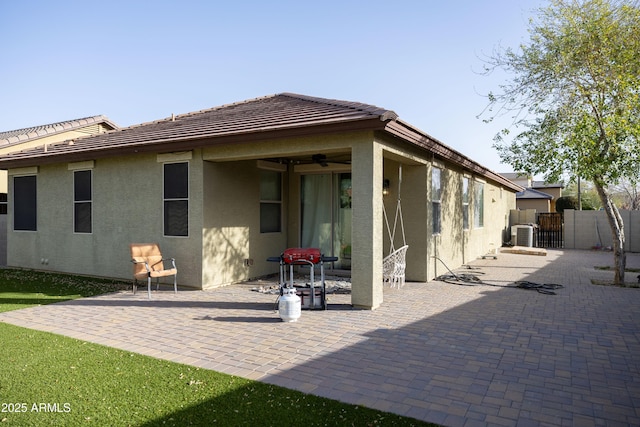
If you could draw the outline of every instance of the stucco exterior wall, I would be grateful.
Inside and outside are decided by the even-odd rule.
[[[550,200],[546,199],[521,199],[517,201],[517,209],[523,210],[527,210],[532,209],[537,211],[535,212],[551,212]]]
[[[260,233],[260,169],[256,160],[225,162],[204,162],[204,189],[203,255],[202,288],[211,288],[278,272],[278,264],[265,261],[270,256],[278,256],[286,246],[287,235],[286,230],[287,216],[284,208],[287,204],[287,191],[283,191],[283,223],[281,232],[267,233]],[[287,187],[287,174],[282,172],[283,190]]]
[[[510,210],[516,207],[515,193],[464,171],[443,160],[434,163],[429,159],[424,159],[424,164],[416,164],[416,159],[406,159],[407,164],[403,164],[402,171],[401,202],[406,239],[408,245],[406,275],[407,280],[416,281],[429,281],[442,274],[448,273],[447,267],[454,269],[466,263],[501,247],[504,239],[508,235]],[[441,225],[442,233],[433,234],[432,222],[431,175],[433,166],[442,169]],[[390,194],[384,197],[384,202],[391,228],[393,227],[398,195],[397,183],[399,162],[391,159],[385,159],[385,178],[391,179]],[[474,227],[474,195],[473,187],[476,182],[484,183],[484,222],[482,227]],[[470,184],[469,217],[469,229],[465,230],[463,226],[462,201],[462,177],[468,177]],[[403,242],[399,226],[395,234],[394,248],[400,247]],[[384,234],[384,255],[389,252],[389,238],[385,225]]]
[[[550,195],[554,198],[553,199],[549,201],[549,212],[556,212],[556,203],[559,198],[562,197],[562,187],[552,187],[548,188],[541,188],[537,190],[540,191]]]
[[[8,265],[19,267],[119,278],[130,278],[132,270],[130,261],[129,244],[135,242],[158,242],[165,256],[175,257],[178,267],[178,281],[181,285],[201,287],[202,221],[202,203],[192,195],[202,192],[202,163],[198,154],[189,160],[190,187],[189,214],[189,237],[163,237],[162,163],[155,153],[130,157],[118,157],[74,164],[69,163],[40,166],[37,173],[37,231],[13,231],[13,214],[11,208],[8,217]],[[93,200],[93,230],[90,234],[73,233],[73,172],[75,168],[92,170]],[[9,182],[11,191],[14,182],[10,178]]]
[[[132,270],[128,245],[133,242],[159,242],[165,256],[176,257],[179,285],[200,288],[211,288],[278,272],[278,264],[266,262],[267,257],[279,255],[285,248],[300,245],[300,176],[305,173],[325,172],[333,167],[295,163],[309,160],[314,153],[351,154],[351,162],[339,166],[351,171],[353,188],[351,241],[353,246],[352,261],[352,304],[372,310],[382,303],[382,261],[390,246],[383,218],[383,204],[393,225],[397,199],[398,170],[402,164],[402,213],[408,245],[406,279],[412,281],[428,281],[447,271],[442,263],[453,269],[501,246],[511,209],[515,209],[515,194],[460,168],[446,159],[434,160],[432,155],[393,138],[366,131],[290,139],[218,145],[176,153],[157,154],[151,153],[100,159],[73,164],[42,165],[37,170],[38,232],[13,232],[10,209],[8,265],[110,277],[130,278]],[[189,237],[163,237],[163,162],[189,162]],[[265,167],[261,160],[290,157],[291,162],[278,167],[282,174],[282,231],[273,233],[260,233],[260,170]],[[89,234],[73,233],[73,171],[88,168],[93,171],[93,231]],[[442,169],[442,233],[434,234],[432,228],[431,172],[434,165]],[[474,186],[475,182],[484,182],[484,225],[474,228]],[[462,201],[462,176],[470,179],[469,230],[463,230]],[[391,179],[391,194],[382,198],[382,183],[385,178]],[[403,242],[398,228],[394,244],[397,249]]]
[[[442,233],[432,235],[431,249],[432,257],[428,260],[430,280],[442,274],[448,274],[448,269],[454,269],[460,266],[500,248],[509,223],[509,210],[515,208],[515,193],[511,192],[471,174],[462,171],[443,161],[435,164],[443,169],[442,228]],[[474,220],[475,194],[474,187],[480,183],[484,184],[484,197],[483,204],[484,216],[482,225],[477,227]],[[462,200],[462,179],[466,176],[469,180],[469,227],[466,231],[463,227]]]
[[[428,177],[429,169],[425,164],[412,165],[402,164],[402,181],[400,192],[402,215],[405,231],[406,242],[409,246],[406,256],[407,263],[405,272],[407,280],[424,282],[429,280],[429,273],[428,258],[430,254],[429,246],[431,241],[429,223],[430,211],[427,187],[430,181]],[[385,159],[385,178],[390,179],[390,192],[383,198],[389,222],[389,226],[393,234],[393,225],[397,209],[399,170],[399,163],[390,159]],[[399,248],[403,244],[401,231],[399,224],[395,234],[394,248]],[[384,255],[388,255],[390,249],[388,232],[385,224],[384,237]]]

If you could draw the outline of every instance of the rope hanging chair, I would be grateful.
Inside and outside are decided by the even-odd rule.
[[[408,247],[406,243],[406,239],[402,213],[401,198],[402,170],[402,165],[400,165],[398,175],[398,186],[397,201],[393,226],[393,230],[390,226],[386,210],[383,202],[383,210],[384,218],[390,241],[390,245],[389,254],[383,260],[383,279],[384,283],[389,283],[390,287],[402,287],[405,282],[406,254]],[[395,246],[395,238],[398,224],[402,233],[402,246],[396,249]]]

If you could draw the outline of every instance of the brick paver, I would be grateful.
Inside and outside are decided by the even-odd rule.
[[[547,257],[501,253],[497,259],[475,260],[465,272],[477,274],[487,285],[460,286],[442,282],[408,283],[401,290],[385,288],[383,306],[373,311],[351,310],[348,295],[331,295],[328,311],[303,311],[298,323],[281,323],[275,308],[275,296],[250,291],[251,285],[236,285],[209,291],[160,291],[149,302],[144,292],[135,295],[125,292],[2,313],[0,321],[59,334],[182,363],[236,375],[450,426],[640,425],[640,289],[593,285],[591,279],[610,279],[613,273],[593,268],[612,264],[612,254],[602,252],[549,250]],[[554,296],[508,287],[516,279],[565,285]],[[640,254],[628,254],[627,267],[640,268]],[[635,280],[637,274],[629,273],[628,280]]]

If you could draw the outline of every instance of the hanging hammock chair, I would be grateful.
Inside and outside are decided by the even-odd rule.
[[[383,210],[384,218],[390,241],[389,254],[383,260],[383,283],[389,283],[390,287],[402,287],[405,282],[406,254],[408,247],[405,234],[402,211],[401,202],[402,166],[400,164],[398,175],[398,188],[396,210],[392,229],[389,222],[386,210],[383,202]],[[395,246],[395,235],[399,224],[402,235],[402,246],[396,249]]]

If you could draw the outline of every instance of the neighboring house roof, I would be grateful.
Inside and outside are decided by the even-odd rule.
[[[552,200],[553,196],[531,188],[526,188],[525,190],[520,192],[516,193],[516,200],[522,200],[543,199]]]
[[[531,185],[532,188],[541,188],[539,189],[546,188],[564,188],[564,185],[561,183],[548,183],[544,181],[533,181]]]
[[[0,148],[10,145],[28,142],[66,132],[73,131],[77,131],[92,125],[102,124],[107,128],[111,130],[119,128],[104,115],[97,115],[78,119],[65,121],[10,131],[0,132]]]
[[[314,97],[289,93],[282,93],[175,116],[152,122],[136,125],[116,131],[77,139],[68,143],[52,145],[46,151],[42,148],[8,154],[0,157],[0,168],[11,168],[67,161],[76,161],[148,151],[172,152],[213,145],[239,143],[277,138],[306,136],[329,133],[363,130],[380,131],[402,139],[516,191],[522,188],[442,143],[416,128],[400,120],[395,112],[367,104]]]

